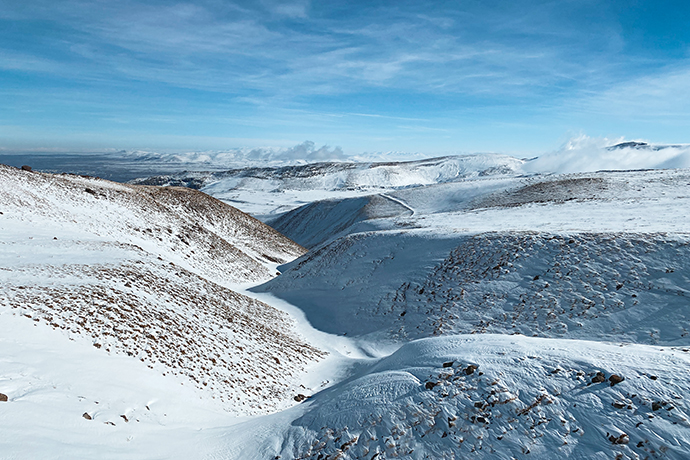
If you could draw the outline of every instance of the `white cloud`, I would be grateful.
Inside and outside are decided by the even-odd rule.
[[[605,90],[591,95],[574,104],[575,109],[587,112],[601,113],[626,119],[653,120],[660,118],[667,119],[677,117],[679,122],[690,122],[690,67],[690,61],[683,66],[677,66],[659,71],[654,74],[636,78],[612,86]]]
[[[591,138],[585,135],[581,135],[571,139],[556,151],[548,153],[526,163],[523,167],[526,172],[555,173],[568,173],[607,170],[660,169],[669,168],[690,168],[690,145],[668,146],[642,145],[626,145],[623,138],[614,139],[602,138]]]
[[[313,141],[307,141],[287,149],[265,149],[267,148],[254,149],[246,154],[246,159],[257,160],[265,160],[298,161],[300,160],[308,162],[334,160],[345,160],[346,158],[340,147],[331,148],[325,145],[317,149]]]

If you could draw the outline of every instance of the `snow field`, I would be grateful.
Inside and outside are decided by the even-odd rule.
[[[584,341],[529,338],[521,336],[484,335],[439,337],[410,342],[389,357],[383,359],[362,376],[329,389],[313,398],[308,411],[294,422],[288,433],[288,442],[277,455],[290,459],[343,458],[411,459],[442,458],[611,458],[630,459],[657,458],[682,459],[690,455],[690,427],[687,404],[689,349],[629,345]]]

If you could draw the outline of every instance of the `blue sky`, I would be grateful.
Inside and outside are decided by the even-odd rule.
[[[64,149],[73,150],[108,149],[196,150],[267,146],[289,147],[310,139],[318,145],[340,146],[348,155],[370,151],[400,151],[436,153],[488,151],[522,154],[552,150],[572,136],[619,137],[674,143],[690,142],[690,57],[688,52],[690,3],[649,1],[377,1],[279,2],[268,0],[251,2],[215,0],[170,2],[131,0],[0,0],[0,150]]]

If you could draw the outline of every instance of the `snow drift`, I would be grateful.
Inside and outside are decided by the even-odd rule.
[[[457,336],[414,341],[379,362],[363,375],[323,392],[313,399],[307,412],[294,422],[281,449],[276,451],[276,457],[300,459],[338,458],[347,459],[432,458],[436,459],[469,458],[492,459],[530,458],[658,458],[681,459],[690,456],[690,408],[685,397],[690,389],[688,382],[689,349],[665,349],[636,345],[622,346],[604,343],[487,335],[482,337]]]

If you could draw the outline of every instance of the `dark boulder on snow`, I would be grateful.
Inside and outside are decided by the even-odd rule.
[[[8,400],[8,396],[2,393],[0,393],[0,402],[7,402]]]
[[[605,375],[604,373],[599,371],[593,378],[591,382],[592,383],[600,383],[605,381],[606,379]]]
[[[628,444],[629,442],[629,438],[627,434],[623,433],[621,435],[617,437],[614,435],[610,435],[608,438],[611,443],[616,444]]]
[[[613,386],[625,380],[624,378],[616,374],[614,374],[609,377],[609,381],[611,384],[611,386]]]

